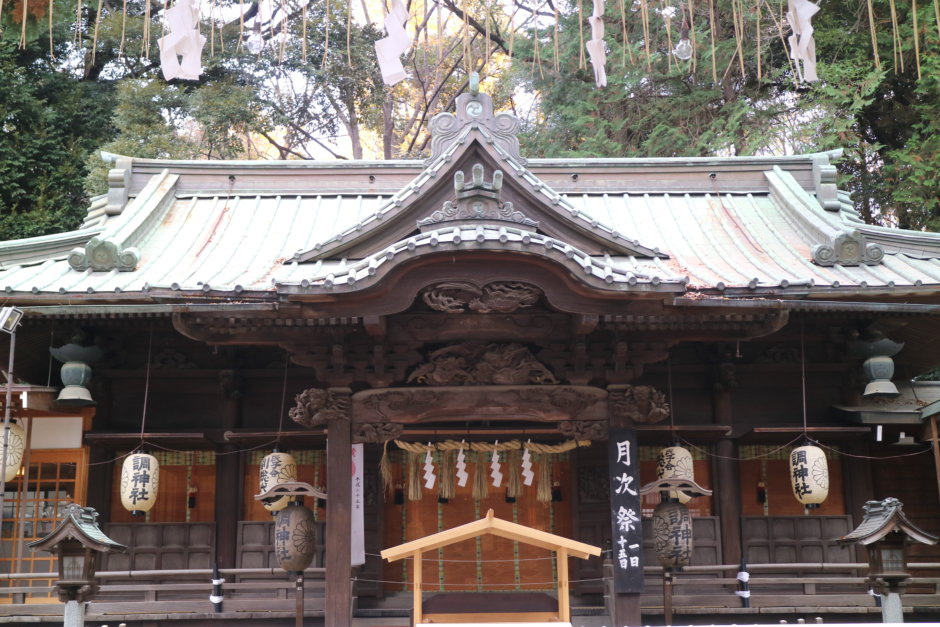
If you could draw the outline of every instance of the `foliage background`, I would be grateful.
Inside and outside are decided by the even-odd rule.
[[[7,0],[0,14],[0,117],[0,239],[26,237],[76,228],[81,222],[89,195],[104,192],[107,167],[97,151],[153,158],[421,158],[427,151],[427,123],[436,112],[452,109],[456,96],[467,87],[469,71],[479,71],[499,108],[513,111],[524,121],[523,151],[528,157],[628,157],[757,155],[844,149],[841,186],[852,192],[858,211],[870,222],[920,229],[940,227],[940,0],[825,0],[813,21],[821,81],[803,83],[787,51],[786,0],[608,0],[605,15],[608,87],[598,89],[584,50],[591,8],[582,0],[413,0],[408,6],[414,45],[403,59],[410,78],[391,88],[383,85],[374,56],[374,42],[382,36],[383,4],[329,0],[217,0],[202,3],[202,33],[208,37],[199,81],[165,81],[160,74],[157,40],[162,34],[163,2],[136,0],[110,0]],[[687,63],[670,54],[687,19],[696,55]],[[251,54],[244,43],[257,23],[266,44],[261,54]],[[152,15],[149,33],[143,32],[147,11]]]

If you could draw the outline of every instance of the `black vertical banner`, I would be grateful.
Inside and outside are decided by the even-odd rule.
[[[612,528],[612,556],[614,578],[615,593],[640,593],[643,589],[643,569],[640,484],[638,451],[635,430],[611,427],[608,437],[608,462],[610,481],[610,497]]]

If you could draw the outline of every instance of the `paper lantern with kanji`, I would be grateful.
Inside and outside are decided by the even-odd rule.
[[[811,445],[805,445],[794,449],[790,454],[790,475],[792,488],[795,496],[799,502],[806,506],[815,507],[824,502],[828,495],[829,487],[829,478],[827,460],[824,452],[821,448]]]
[[[159,462],[152,454],[136,453],[127,456],[123,462],[121,477],[121,498],[122,506],[135,515],[147,512],[155,505],[159,486]]]
[[[296,504],[289,504],[277,513],[274,525],[274,543],[275,555],[281,568],[289,572],[301,572],[309,566],[313,559],[316,543],[315,523],[312,511],[304,506]]]
[[[683,479],[694,480],[694,466],[692,454],[689,450],[679,446],[670,446],[661,450],[657,461],[657,479]],[[692,497],[680,491],[669,491],[668,496],[672,499],[677,499],[683,504],[689,502]]]
[[[259,494],[263,494],[276,485],[287,482],[297,481],[297,466],[293,457],[287,453],[275,451],[265,456],[262,460],[259,475]],[[282,510],[289,504],[290,500],[286,495],[275,499],[266,499],[262,504],[268,511],[275,512]]]
[[[16,421],[11,421],[9,424],[8,448],[6,462],[3,472],[5,481],[12,481],[16,476],[20,468],[25,450],[25,433],[22,427]],[[2,446],[3,433],[0,429],[0,446]]]
[[[653,512],[652,523],[653,546],[658,559],[661,565],[666,568],[680,568],[690,563],[693,549],[692,528],[692,519],[686,506],[678,501],[666,500],[658,505]]]

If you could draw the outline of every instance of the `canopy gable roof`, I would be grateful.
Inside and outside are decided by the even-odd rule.
[[[456,221],[487,225],[497,222],[524,226],[536,234],[569,243],[594,255],[606,253],[650,258],[668,256],[657,249],[646,246],[595,217],[588,216],[527,168],[525,159],[520,156],[518,138],[519,120],[508,113],[494,114],[491,96],[472,90],[457,97],[456,114],[440,113],[430,122],[432,155],[426,162],[424,170],[371,214],[342,231],[331,235],[309,249],[296,252],[292,259],[300,263],[340,256],[363,258],[396,242],[402,242],[424,226]],[[491,179],[484,182],[484,174]]]
[[[493,535],[556,552],[564,550],[568,555],[584,559],[601,554],[601,548],[495,517],[491,508],[484,518],[399,545],[381,551],[381,557],[391,562],[425,552],[484,535]]]

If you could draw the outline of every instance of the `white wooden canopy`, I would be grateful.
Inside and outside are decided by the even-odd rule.
[[[547,549],[557,554],[557,580],[558,614],[536,613],[492,613],[484,612],[460,617],[466,624],[512,622],[518,624],[521,617],[524,621],[548,621],[565,623],[570,621],[569,587],[567,557],[572,556],[584,559],[601,554],[600,548],[495,517],[491,508],[485,518],[380,551],[381,557],[391,562],[410,557],[413,561],[414,611],[414,624],[418,625],[426,618],[435,623],[441,622],[438,617],[423,615],[421,588],[422,582],[421,559],[424,552],[435,550],[448,545],[488,534]],[[444,622],[452,624],[455,618],[448,615]]]

